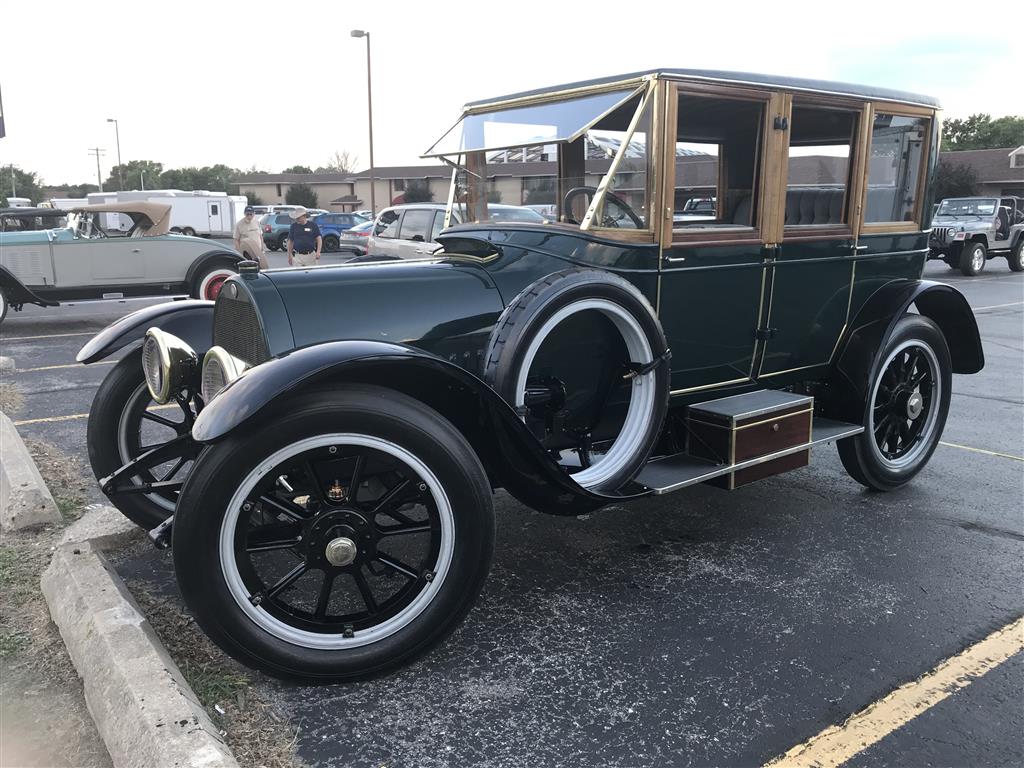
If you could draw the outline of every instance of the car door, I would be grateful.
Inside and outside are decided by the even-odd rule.
[[[115,237],[101,236],[58,241],[53,244],[53,259],[56,284],[60,287],[110,287],[136,285],[146,282],[143,238]]]
[[[681,86],[670,91],[669,126],[675,123],[675,150],[665,154],[670,160],[665,174],[674,180],[674,199],[669,210],[681,210],[685,200],[695,196],[716,198],[716,214],[714,219],[683,219],[673,222],[670,241],[663,246],[657,308],[671,351],[671,390],[675,396],[717,387],[751,382],[766,268],[772,214],[777,205],[765,196],[766,150],[774,149],[776,138],[771,130],[775,98],[769,91],[727,88],[708,90]]]
[[[760,335],[765,343],[757,377],[766,378],[828,363],[846,321],[854,266],[855,245],[852,214],[859,184],[853,184],[857,138],[864,106],[855,103],[822,105],[786,95],[786,127],[779,147],[785,187],[778,192],[784,203],[783,233],[767,273],[767,307]]]
[[[400,244],[398,239],[402,212],[399,210],[389,209],[382,212],[378,217],[373,229],[368,245],[370,254],[377,256],[389,256],[401,258]]]
[[[405,209],[400,228],[398,243],[398,255],[404,259],[410,259],[423,258],[431,254],[436,246],[430,244],[430,232],[435,210],[424,208]]]

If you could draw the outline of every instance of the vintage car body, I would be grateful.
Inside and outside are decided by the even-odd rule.
[[[126,316],[91,341],[78,356],[85,363],[142,339],[142,353],[124,358],[98,394],[90,425],[90,456],[105,493],[164,546],[172,540],[179,583],[201,626],[229,653],[272,674],[321,680],[362,678],[400,665],[437,641],[469,608],[489,565],[493,521],[489,490],[500,487],[536,510],[565,515],[708,481],[731,489],[808,463],[812,448],[835,441],[852,478],[877,491],[901,487],[923,468],[939,440],[950,400],[951,374],[981,371],[984,359],[975,320],[965,299],[951,286],[920,280],[928,249],[929,184],[938,148],[937,102],[927,97],[845,84],[723,72],[658,70],[514,95],[467,105],[460,122],[427,153],[444,157],[454,168],[440,251],[420,260],[267,271],[246,262],[215,301]],[[490,212],[492,166],[512,158],[545,157],[556,177],[558,222],[496,222]],[[178,403],[183,415],[163,443],[139,437],[149,401]],[[716,200],[714,215],[680,221],[672,214],[696,198]],[[413,549],[417,554],[395,554],[396,540]],[[336,588],[355,601],[341,610]]]
[[[929,258],[942,259],[952,268],[960,268],[964,275],[977,275],[983,270],[987,259],[1005,255],[1010,269],[1017,272],[1024,270],[1024,199],[1016,197],[975,197],[971,198],[950,198],[941,201],[933,215],[931,232],[929,238]]]
[[[172,234],[167,229],[170,207],[161,203],[139,202],[81,206],[70,211],[71,219],[67,227],[35,231],[0,233],[0,291],[2,295],[1,320],[8,305],[18,310],[26,303],[55,307],[61,300],[74,300],[187,294],[212,300],[224,279],[236,273],[235,265],[243,258],[236,251],[201,238]],[[106,213],[121,213],[131,218],[135,224],[127,236],[107,236],[96,217]]]

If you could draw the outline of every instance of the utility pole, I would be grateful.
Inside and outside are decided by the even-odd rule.
[[[90,148],[88,152],[95,155],[96,159],[97,173],[97,178],[99,190],[101,192],[103,191],[101,171],[100,168],[100,155],[105,154],[105,151],[97,147],[95,148]]]
[[[123,173],[123,167],[122,163],[119,136],[119,124],[117,119],[112,118],[108,118],[107,123],[113,123],[115,127],[118,167],[119,191],[123,191],[124,184]]]
[[[369,172],[371,205],[372,215],[376,216],[375,193],[373,138],[372,99],[371,63],[370,42],[370,32],[362,30],[351,30],[350,35],[354,38],[365,38],[366,42],[367,70],[368,127],[369,131]]]
[[[11,197],[17,197],[16,184],[16,178],[13,163],[11,163],[10,168],[11,179],[12,189]]]

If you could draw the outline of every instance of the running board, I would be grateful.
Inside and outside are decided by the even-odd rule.
[[[635,479],[636,483],[643,485],[656,495],[668,493],[684,487],[704,482],[723,475],[806,450],[813,447],[857,435],[864,431],[864,427],[814,416],[810,441],[775,452],[734,464],[717,464],[682,453],[650,460]]]

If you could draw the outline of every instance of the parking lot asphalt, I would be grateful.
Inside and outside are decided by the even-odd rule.
[[[833,447],[816,448],[809,467],[731,492],[703,486],[570,519],[542,516],[498,494],[496,562],[477,606],[455,635],[421,661],[386,678],[357,684],[315,687],[290,685],[257,676],[260,689],[298,731],[298,755],[315,765],[515,766],[528,765],[662,766],[763,764],[864,708],[1024,614],[1024,278],[994,259],[980,278],[969,278],[931,261],[924,277],[950,282],[965,294],[976,313],[986,353],[986,369],[976,376],[955,376],[950,414],[941,443],[927,468],[908,486],[888,494],[868,493],[845,474]],[[85,418],[91,397],[109,366],[74,366],[74,354],[92,333],[142,302],[72,306],[9,315],[0,334],[1,354],[13,357],[20,372],[4,377],[22,389],[25,407],[15,417],[22,434],[46,440],[85,460]],[[1019,765],[1024,763],[1024,659],[1018,655],[853,757],[847,765]],[[146,581],[169,600],[177,600],[167,554],[151,551],[120,564],[123,573]]]

